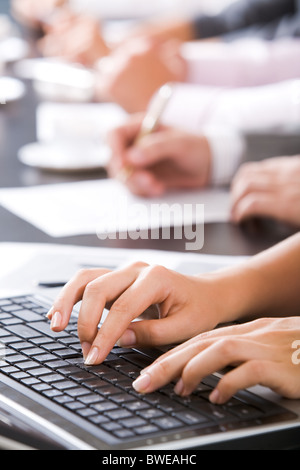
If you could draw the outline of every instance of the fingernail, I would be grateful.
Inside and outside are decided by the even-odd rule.
[[[184,388],[184,383],[182,379],[180,379],[176,385],[174,389],[174,391],[177,395],[181,396],[183,392]]]
[[[216,389],[210,394],[209,398],[210,402],[214,404],[218,404],[220,400],[220,394],[218,390]]]
[[[89,353],[91,348],[91,344],[87,342],[83,342],[81,345],[84,359],[85,357],[86,359]]]
[[[85,361],[85,364],[88,365],[95,365],[97,362],[99,355],[99,351],[97,347],[93,347],[89,353]]]
[[[51,307],[51,308],[47,314],[46,315],[46,316],[50,321],[52,317],[54,312],[54,307]]]
[[[60,312],[55,312],[52,318],[51,323],[51,329],[56,329],[60,327],[62,319],[62,314],[61,316]]]
[[[134,389],[138,392],[141,393],[146,393],[151,383],[151,378],[149,374],[144,374],[141,376],[139,376],[137,380],[132,384]]]
[[[136,336],[135,331],[127,329],[118,341],[117,344],[120,347],[128,348],[136,345]]]

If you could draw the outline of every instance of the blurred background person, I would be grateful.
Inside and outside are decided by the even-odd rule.
[[[144,111],[155,91],[166,82],[188,82],[221,86],[250,86],[292,78],[299,70],[290,70],[300,57],[299,41],[276,45],[284,38],[298,38],[300,33],[300,15],[299,2],[295,0],[239,0],[232,3],[217,14],[202,13],[190,19],[189,15],[183,15],[183,19],[163,18],[141,23],[138,27],[131,27],[128,35],[113,44],[107,43],[100,27],[99,18],[91,17],[90,11],[102,11],[99,3],[92,0],[85,2],[80,14],[80,0],[68,2],[68,10],[60,6],[59,13],[49,16],[45,23],[46,35],[41,43],[41,48],[45,56],[63,57],[73,62],[79,62],[89,67],[99,70],[96,96],[100,100],[117,102],[129,112]],[[14,5],[17,10],[19,2],[30,3],[32,12],[33,0],[15,0]],[[257,40],[236,44],[236,40],[247,38]],[[282,60],[290,61],[288,70]],[[196,44],[186,44],[196,40],[201,40]],[[51,5],[57,0],[48,0]],[[203,2],[199,2],[200,9]],[[272,39],[276,44],[270,43]]]
[[[160,126],[151,134],[139,138],[140,129],[145,115],[142,113],[129,118],[127,123],[113,131],[110,136],[110,144],[112,148],[112,157],[109,170],[111,176],[116,177],[125,169],[131,168],[125,182],[133,192],[152,197],[174,187],[225,186],[229,185],[240,166],[244,163],[247,149],[245,137],[246,133],[265,132],[292,129],[298,133],[300,126],[300,107],[296,98],[300,83],[299,79],[278,83],[255,87],[232,89],[209,87],[204,87],[182,84],[173,85],[172,93],[159,119]],[[171,178],[171,168],[176,177],[174,182]]]
[[[218,2],[217,13],[201,13],[190,19],[192,10],[187,7],[181,19],[164,17],[150,21],[139,21],[140,25],[131,29],[124,41],[108,42],[101,26],[101,5],[95,0],[80,1],[48,0],[44,2],[33,0],[14,0],[13,7],[19,19],[32,26],[43,26],[45,34],[40,46],[46,56],[58,56],[99,70],[97,96],[99,100],[115,101],[130,112],[145,111],[153,95],[162,84],[169,82],[183,82],[192,86],[177,86],[171,101],[171,112],[162,117],[159,132],[147,137],[137,146],[133,145],[140,129],[142,117],[134,117],[122,128],[116,130],[111,137],[113,156],[109,170],[111,176],[116,177],[129,167],[124,181],[133,192],[149,197],[158,195],[171,188],[190,188],[232,184],[232,221],[239,222],[251,216],[268,215],[299,226],[299,195],[297,190],[299,158],[279,158],[264,162],[243,165],[245,150],[243,133],[254,129],[260,131],[299,124],[296,108],[284,92],[289,86],[286,80],[300,77],[300,4],[295,0],[246,0]],[[261,87],[276,82],[279,87]],[[280,199],[281,205],[271,202]],[[219,88],[226,88],[226,93]]]

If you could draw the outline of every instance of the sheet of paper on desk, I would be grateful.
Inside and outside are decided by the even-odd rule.
[[[100,238],[111,233],[134,232],[150,229],[164,228],[169,226],[180,227],[204,222],[203,218],[205,215],[205,222],[225,222],[229,220],[230,197],[227,191],[213,189],[171,193],[159,199],[145,199],[134,196],[118,181],[108,179],[64,184],[0,190],[0,205],[52,237],[63,237],[87,234],[97,234]]]
[[[69,245],[45,244],[0,243],[0,297],[18,294],[47,292],[47,296],[57,296],[58,289],[41,289],[40,283],[48,283],[67,282],[79,269],[101,267],[113,270],[137,261],[141,261],[151,264],[158,264],[187,275],[193,275],[215,271],[243,262],[245,257],[218,256],[189,253],[170,252],[151,250],[133,250],[113,248],[112,249],[104,248],[81,247]]]

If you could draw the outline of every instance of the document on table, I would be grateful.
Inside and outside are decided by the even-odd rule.
[[[104,248],[81,247],[69,245],[12,243],[0,243],[0,297],[28,293],[47,293],[47,296],[55,298],[60,289],[43,289],[38,284],[65,283],[79,270],[83,268],[103,268],[114,270],[137,261],[141,261],[151,264],[161,265],[186,275],[193,275],[211,272],[229,267],[243,262],[246,258],[240,257],[205,255],[197,253],[185,253],[150,250],[133,250],[113,248],[112,249]]]
[[[211,189],[207,190],[183,191],[170,193],[163,197],[154,199],[141,198],[132,195],[126,187],[116,180],[107,179],[54,185],[49,185],[21,188],[0,189],[0,203],[3,207],[52,237],[63,237],[90,234],[97,234],[101,239],[107,234],[138,231],[168,227],[181,227],[196,224],[228,221],[230,212],[230,197],[228,191]]]

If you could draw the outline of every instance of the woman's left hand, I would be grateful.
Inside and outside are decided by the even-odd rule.
[[[185,276],[160,266],[150,266],[144,263],[136,263],[114,272],[110,272],[104,269],[83,270],[77,273],[64,288],[48,314],[53,331],[59,332],[67,327],[75,303],[82,301],[78,321],[78,333],[86,363],[92,365],[102,363],[117,342],[123,347],[156,346],[182,342],[202,332],[207,331],[229,320],[233,310],[226,298],[221,300],[224,289],[212,276],[193,277]],[[148,308],[157,306],[159,318],[135,322]],[[98,326],[106,307],[110,311],[98,330]]]

